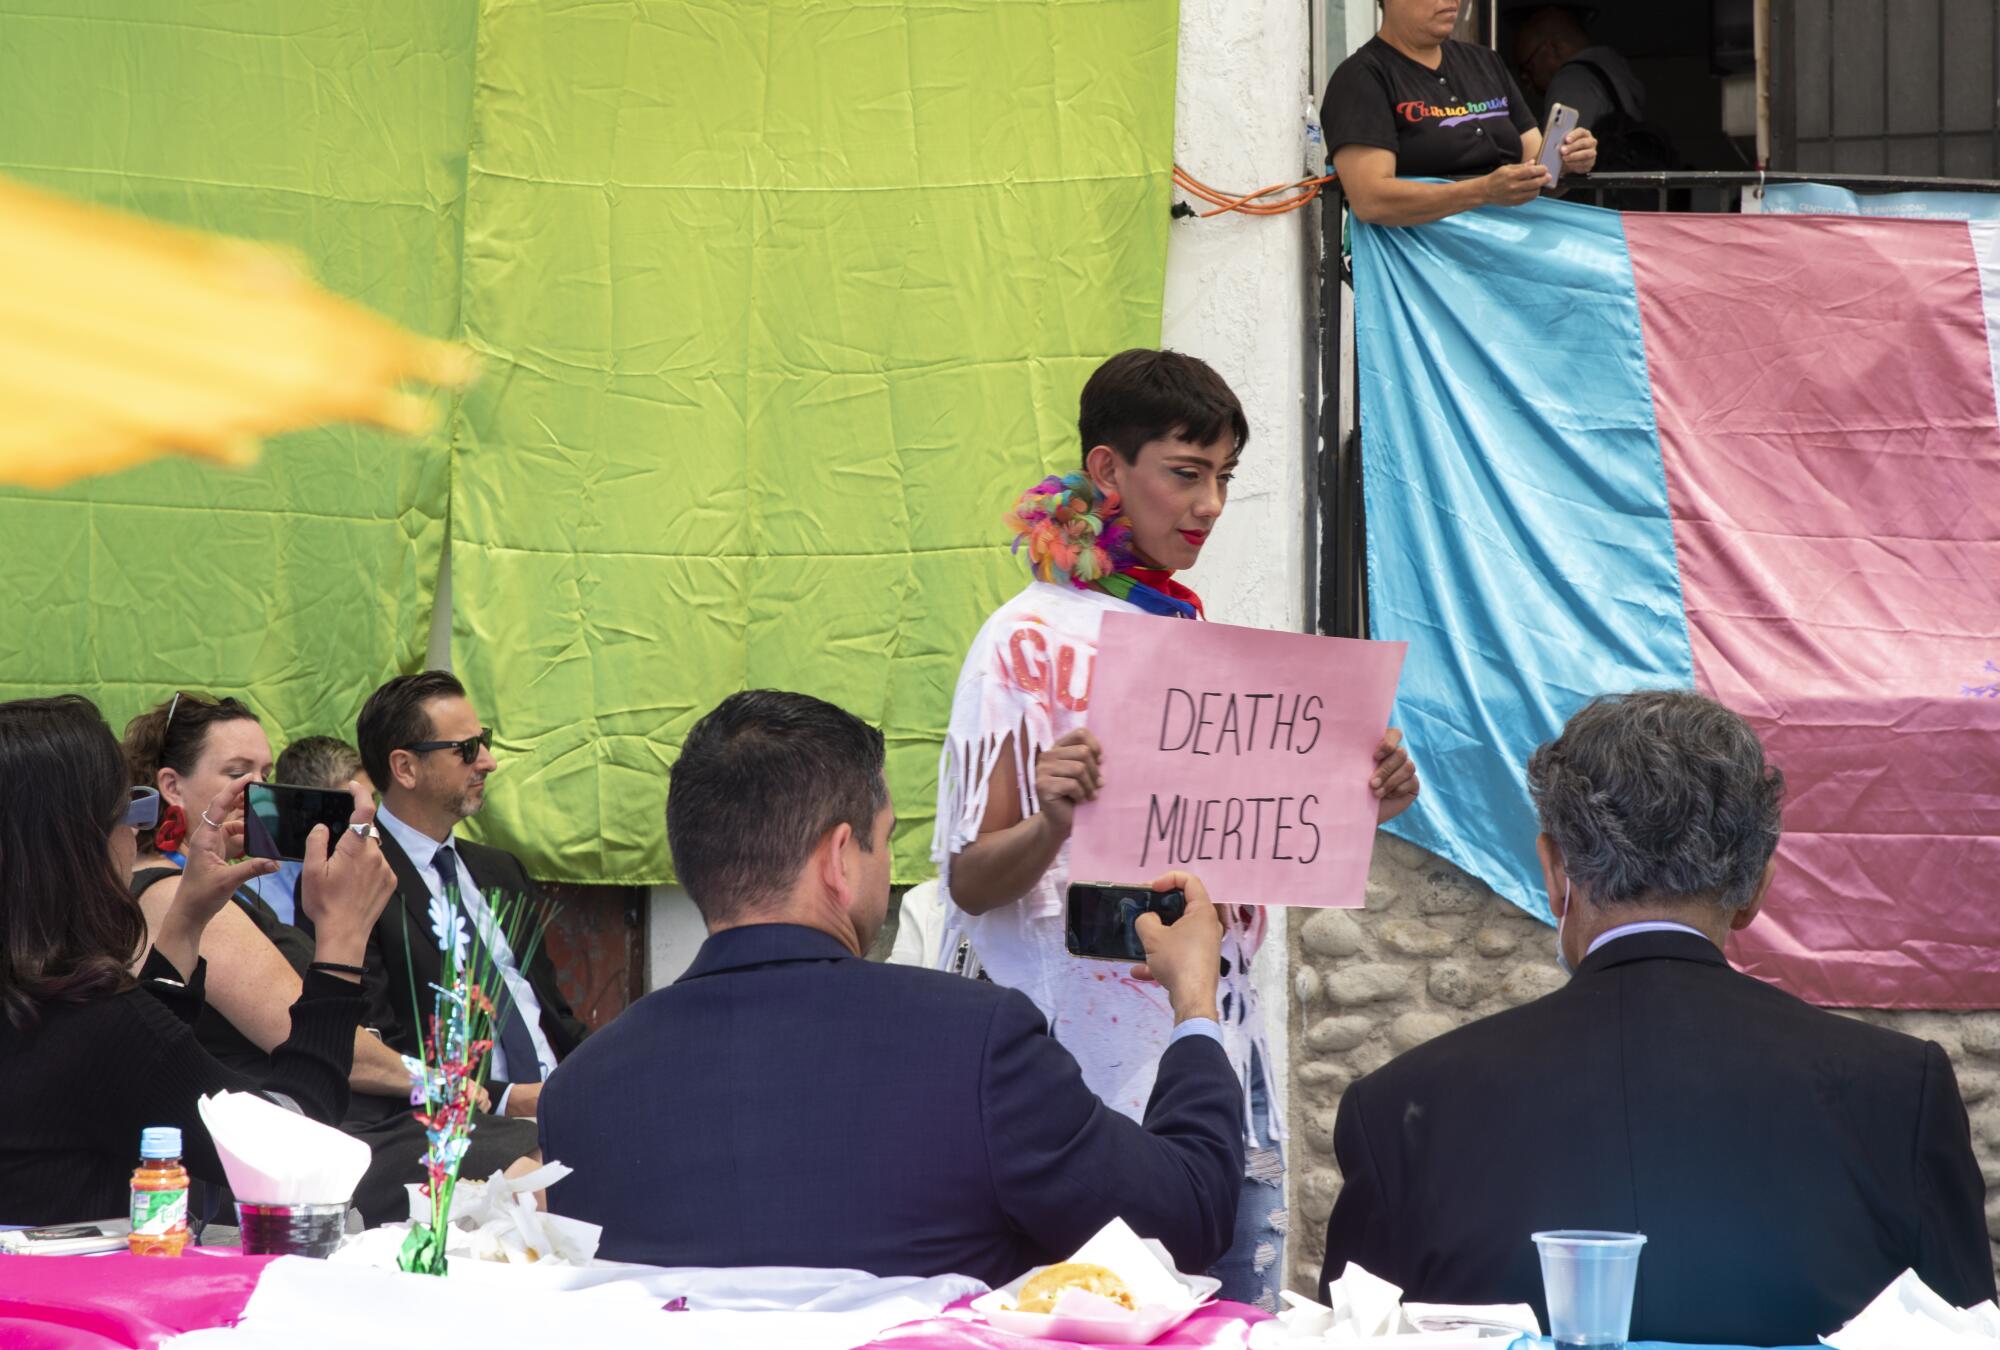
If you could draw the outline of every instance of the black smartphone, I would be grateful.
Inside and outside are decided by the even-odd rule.
[[[277,860],[304,861],[307,838],[315,825],[325,824],[333,834],[347,827],[356,807],[351,793],[344,789],[326,789],[254,782],[245,787],[245,853],[250,856]]]
[[[1137,919],[1144,913],[1157,913],[1165,924],[1172,924],[1182,916],[1186,907],[1185,893],[1178,889],[1158,893],[1147,887],[1072,882],[1068,887],[1065,922],[1067,951],[1080,957],[1128,962],[1143,962],[1146,954],[1136,931]]]

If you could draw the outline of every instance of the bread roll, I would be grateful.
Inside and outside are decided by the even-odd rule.
[[[1122,1279],[1107,1268],[1094,1264],[1070,1262],[1049,1266],[1027,1281],[1020,1291],[1017,1311],[1035,1313],[1052,1313],[1057,1298],[1068,1289],[1080,1289],[1112,1301],[1129,1310],[1137,1306]]]

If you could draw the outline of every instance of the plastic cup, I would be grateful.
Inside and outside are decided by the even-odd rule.
[[[345,1236],[347,1204],[259,1204],[236,1202],[241,1249],[244,1254],[296,1255],[323,1259],[332,1255]]]
[[[1566,1350],[1619,1350],[1627,1344],[1639,1257],[1646,1239],[1643,1234],[1582,1230],[1536,1232],[1531,1236],[1539,1251],[1552,1339]]]

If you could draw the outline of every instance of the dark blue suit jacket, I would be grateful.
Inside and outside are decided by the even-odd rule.
[[[1204,1271],[1229,1247],[1244,1163],[1242,1089],[1218,1042],[1189,1036],[1166,1050],[1143,1128],[1108,1108],[1086,1088],[1074,1059],[1050,1036],[1036,1007],[1020,992],[937,972],[861,961],[829,936],[804,927],[770,923],[713,934],[679,982],[648,995],[583,1044],[546,1083],[539,1110],[543,1156],[576,1169],[550,1190],[551,1209],[604,1226],[600,1256],[667,1266],[787,1265],[860,1269],[880,1275],[969,1274],[997,1287],[1032,1266],[1065,1257],[1114,1216],[1166,1244],[1183,1270]]]
[[[1701,936],[1669,932],[1620,936],[1587,957],[1564,989],[1435,1038],[1349,1086],[1339,1105],[1333,1145],[1345,1182],[1329,1221],[1324,1281],[1354,1261],[1426,1303],[1530,1302],[1547,1321],[1532,1232],[1560,1227],[1644,1232],[1631,1331],[1633,1340],[1799,1346],[1837,1329],[1907,1267],[1957,1306],[1994,1296],[1983,1210],[1984,1188],[1950,1063],[1939,1046],[1822,1011],[1729,967],[1720,951]]]

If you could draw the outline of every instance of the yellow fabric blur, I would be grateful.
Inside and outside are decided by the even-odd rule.
[[[312,284],[302,262],[277,249],[163,226],[0,180],[0,482],[47,489],[179,451],[235,466],[255,461],[263,435],[333,422],[365,422],[408,433],[423,432],[436,418],[430,401],[400,388],[406,381],[455,386],[470,381],[472,355],[459,345],[423,339]]]

